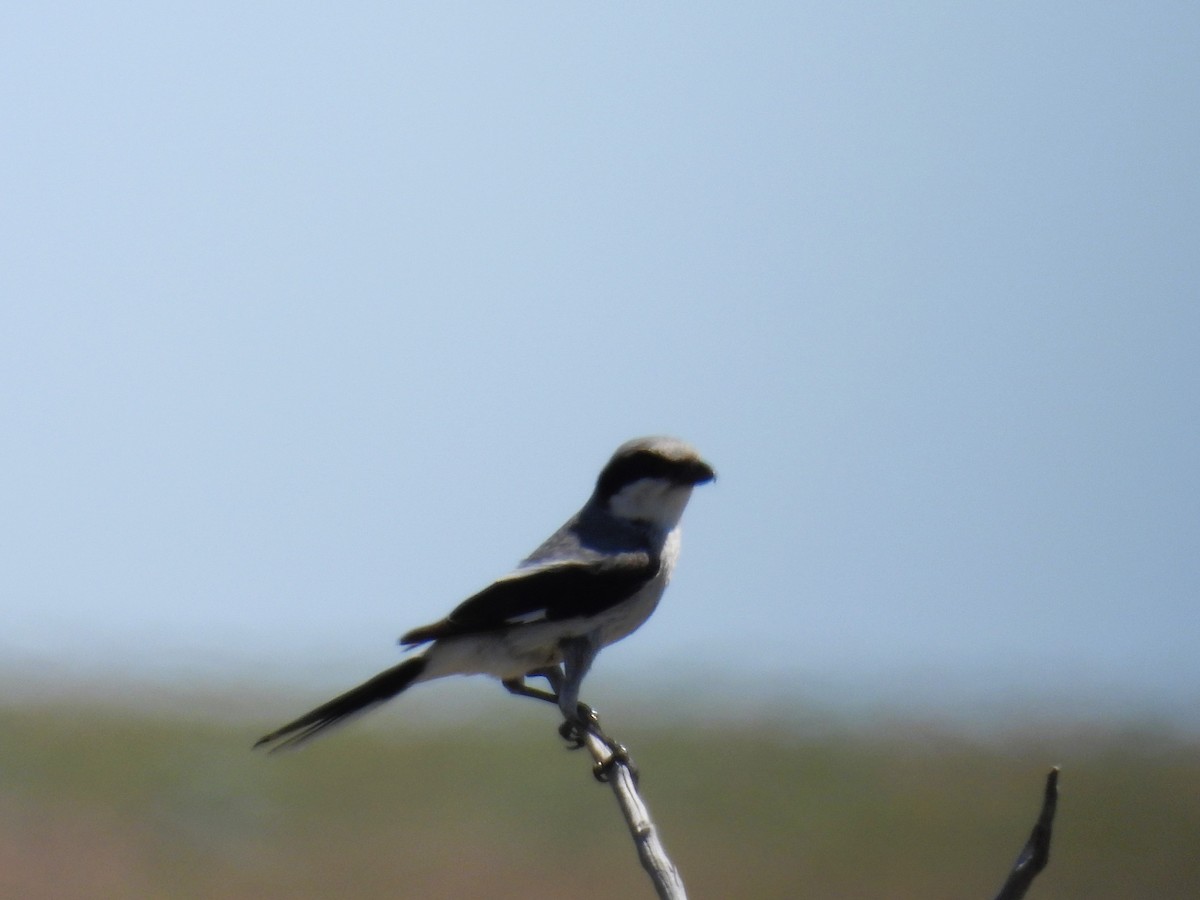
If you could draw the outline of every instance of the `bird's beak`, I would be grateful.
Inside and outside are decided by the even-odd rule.
[[[717,476],[715,470],[707,463],[702,460],[697,460],[692,464],[691,474],[692,484],[696,485],[715,481]]]

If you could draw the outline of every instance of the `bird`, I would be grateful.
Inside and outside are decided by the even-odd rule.
[[[448,676],[480,674],[497,678],[510,693],[556,703],[565,719],[560,732],[579,746],[589,725],[599,729],[593,710],[578,700],[582,681],[601,649],[630,635],[654,613],[675,566],[680,551],[680,520],[695,487],[716,480],[715,471],[690,444],[673,437],[649,435],[622,443],[601,470],[592,493],[579,510],[510,572],[463,601],[441,620],[407,631],[399,642],[412,656],[257,740],[254,746],[273,750],[298,746],[330,728],[382,704],[416,684]],[[552,691],[539,690],[525,681],[532,677],[544,677]]]

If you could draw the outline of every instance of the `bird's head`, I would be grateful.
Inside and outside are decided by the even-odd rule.
[[[593,500],[617,518],[643,523],[667,532],[676,526],[690,497],[694,486],[714,480],[716,476],[712,467],[702,459],[694,447],[676,438],[653,436],[630,440],[619,447],[599,475]]]

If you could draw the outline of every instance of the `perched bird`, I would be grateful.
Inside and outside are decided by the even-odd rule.
[[[399,640],[407,648],[426,646],[422,651],[260,739],[254,746],[269,745],[273,749],[296,745],[350,717],[385,702],[415,684],[451,675],[485,674],[499,679],[510,692],[556,702],[565,717],[564,736],[579,738],[591,711],[578,701],[581,682],[600,649],[633,633],[655,610],[678,557],[680,542],[679,522],[694,486],[714,480],[715,472],[693,447],[678,439],[657,436],[634,439],[619,447],[600,473],[594,491],[580,510],[511,572],[464,601],[442,620],[411,630]],[[526,677],[545,677],[553,693],[527,686]]]

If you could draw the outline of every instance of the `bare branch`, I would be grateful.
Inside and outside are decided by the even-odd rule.
[[[611,787],[623,814],[643,866],[649,875],[661,900],[686,900],[686,894],[681,877],[666,853],[658,836],[658,830],[638,792],[636,779],[627,758],[613,752],[608,742],[589,727],[583,739],[596,764],[596,770]]]
[[[1029,839],[1019,855],[1013,868],[995,900],[1022,900],[1034,879],[1047,866],[1057,800],[1058,766],[1050,770],[1045,784],[1042,808]]]

